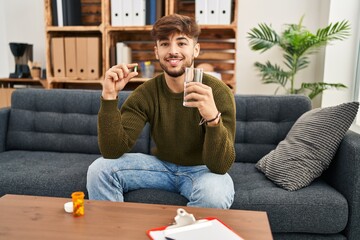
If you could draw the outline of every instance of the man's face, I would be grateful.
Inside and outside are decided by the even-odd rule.
[[[174,77],[178,77],[184,74],[185,70],[185,67],[192,67],[194,60],[194,58],[198,56],[200,49],[200,45],[190,38],[182,34],[176,33],[165,39],[156,41],[155,54],[162,68],[169,76]]]

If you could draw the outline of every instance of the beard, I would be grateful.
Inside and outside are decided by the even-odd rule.
[[[192,57],[190,62],[184,62],[183,66],[178,70],[172,70],[167,67],[162,61],[159,61],[159,63],[164,72],[165,72],[171,77],[172,77],[176,78],[181,76],[185,73],[185,69],[186,67],[190,67],[192,66],[194,61],[194,57]],[[168,58],[175,57],[175,56],[170,55]]]

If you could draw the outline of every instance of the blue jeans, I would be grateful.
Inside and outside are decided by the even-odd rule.
[[[181,166],[159,160],[154,156],[138,153],[126,153],[118,159],[108,159],[100,158],[94,161],[89,167],[87,175],[87,188],[90,199],[99,200],[124,201],[123,194],[129,191],[146,188],[160,189],[181,194],[189,200],[187,206],[229,209],[232,203],[234,196],[234,186],[231,177],[227,174],[222,175],[213,173],[204,165],[194,166]]]

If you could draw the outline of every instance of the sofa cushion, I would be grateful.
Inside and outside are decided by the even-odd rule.
[[[46,91],[39,89],[21,89],[13,92],[12,101],[12,105],[8,124],[9,128],[7,133],[6,150],[18,150],[47,151],[77,153],[100,154],[97,135],[97,115],[99,110],[101,91],[95,90],[75,90],[53,89],[50,91]],[[131,152],[150,153],[150,128],[147,124],[144,128]],[[125,91],[119,93],[119,108],[130,93]]]
[[[97,140],[97,115],[100,104],[100,91],[68,90],[59,90],[55,89],[47,91],[35,89],[22,89],[13,92],[12,99],[12,106],[10,114],[6,146],[6,150],[28,150],[85,153],[99,154],[99,150]]]
[[[348,206],[346,198],[321,179],[318,179],[309,186],[294,192],[288,191],[278,187],[255,168],[255,164],[249,163],[234,163],[229,173],[233,179],[235,188],[235,198],[231,209],[240,209],[266,211],[270,220],[272,232],[287,232],[327,234],[338,233],[345,229],[348,219]]]
[[[311,101],[307,97],[300,95],[294,95],[288,96],[284,95],[274,96],[240,95],[235,95],[236,109],[236,131],[235,140],[236,162],[248,162],[255,163],[272,150],[275,149],[279,142],[283,140],[288,132],[296,121],[302,114],[311,109]]]
[[[22,151],[17,150],[13,151],[8,151],[0,153],[1,171],[0,179],[1,185],[0,192],[0,196],[7,194],[24,194],[44,196],[65,197],[71,197],[71,193],[75,191],[86,191],[86,179],[88,166],[96,159],[101,156],[96,154],[62,153],[34,151]]]
[[[124,200],[127,202],[135,202],[146,203],[157,204],[172,205],[185,206],[188,202],[188,200],[184,197],[177,193],[167,191],[158,189],[140,189],[138,190],[130,191],[124,194]]]
[[[338,147],[346,132],[356,116],[359,106],[359,102],[350,102],[331,107],[314,109],[302,115],[296,122],[284,140],[280,142],[276,149],[272,151],[261,159],[256,165],[258,169],[265,173],[266,176],[280,186],[288,190],[297,190],[309,185],[314,179],[320,176],[325,169],[327,169],[336,152]]]

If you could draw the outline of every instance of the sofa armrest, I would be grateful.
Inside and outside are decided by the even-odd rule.
[[[0,111],[0,152],[6,151],[5,150],[6,137],[8,126],[8,121],[10,113],[10,108],[1,108]]]
[[[349,207],[349,220],[344,233],[349,240],[356,239],[360,236],[360,192],[360,135],[354,132],[349,130],[342,141],[329,169],[325,172],[325,178],[327,182],[342,194],[347,199]]]

